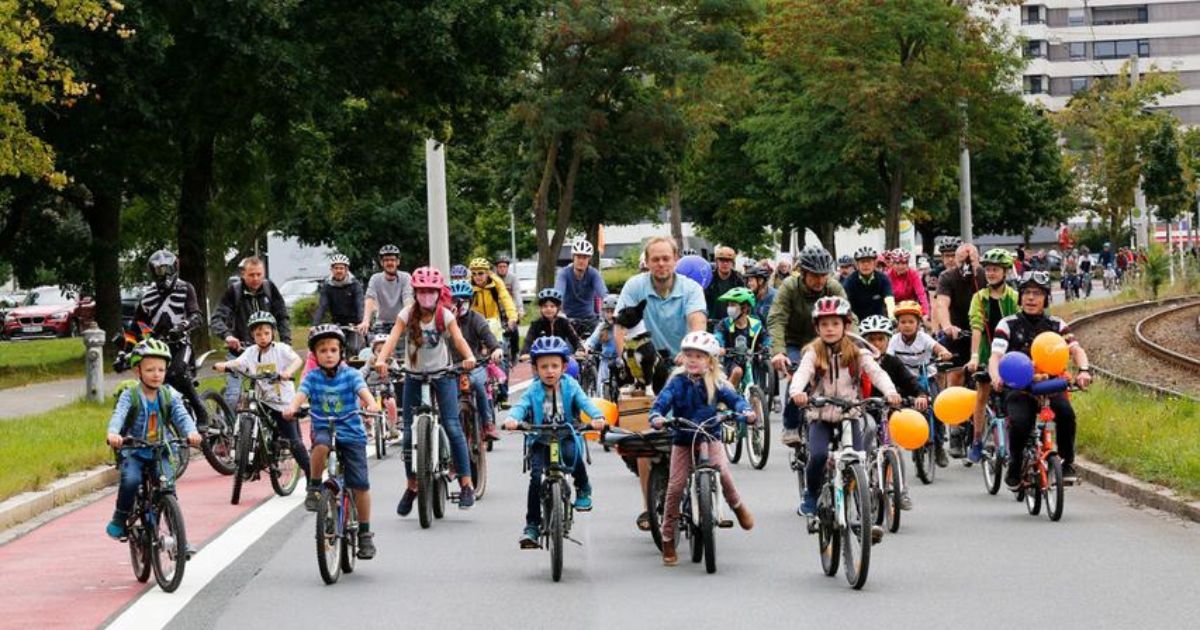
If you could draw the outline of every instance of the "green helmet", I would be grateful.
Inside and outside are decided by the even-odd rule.
[[[139,343],[133,350],[129,360],[129,364],[131,368],[138,365],[143,358],[150,357],[155,357],[164,359],[169,363],[172,359],[172,355],[168,346],[163,342],[156,339],[150,338]]]
[[[258,311],[251,314],[248,319],[247,325],[247,329],[252,330],[259,325],[264,324],[269,324],[273,328],[277,327],[277,320],[270,312],[264,311]]]
[[[753,307],[756,303],[756,299],[754,293],[745,287],[736,287],[723,294],[718,301],[738,303],[743,303]]]
[[[984,255],[981,261],[982,265],[996,265],[1007,269],[1013,267],[1013,255],[1007,250],[1000,248],[995,248],[987,251]]]

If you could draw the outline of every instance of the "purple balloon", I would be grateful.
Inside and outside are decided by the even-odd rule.
[[[1018,352],[1009,352],[1002,357],[998,366],[1000,375],[1006,387],[1014,389],[1022,389],[1026,387],[1034,380],[1034,366],[1029,356]]]
[[[698,283],[703,288],[707,288],[711,281],[713,273],[711,265],[701,257],[697,255],[688,255],[679,260],[676,267],[676,272],[690,278]]]
[[[580,368],[578,363],[574,357],[569,357],[565,373],[578,381],[580,374]]]

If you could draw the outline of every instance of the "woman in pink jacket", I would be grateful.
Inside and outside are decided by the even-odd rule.
[[[895,303],[899,303],[903,301],[917,301],[921,306],[923,318],[928,319],[930,315],[930,307],[927,293],[920,273],[909,265],[910,261],[910,253],[903,249],[897,249],[890,252],[891,266],[887,272],[892,285]]]

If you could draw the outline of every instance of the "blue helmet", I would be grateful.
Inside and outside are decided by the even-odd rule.
[[[450,272],[450,276],[453,278],[457,278],[461,277],[464,278],[470,274],[466,266],[461,264],[458,264],[451,267]]]
[[[547,301],[551,301],[561,306],[563,300],[563,296],[561,292],[555,288],[544,288],[537,295],[537,303],[540,305]]]
[[[469,299],[473,297],[473,289],[470,283],[465,280],[454,280],[450,282],[449,286],[451,293],[453,299]]]
[[[572,353],[570,345],[562,338],[555,336],[549,336],[536,339],[531,346],[529,353],[533,361],[542,356],[549,356],[556,355],[562,357],[564,361],[568,359]]]

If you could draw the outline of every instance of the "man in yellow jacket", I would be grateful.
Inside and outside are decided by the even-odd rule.
[[[486,319],[494,336],[498,339],[503,339],[503,332],[516,330],[519,322],[517,312],[512,298],[503,280],[493,273],[490,262],[486,259],[480,257],[472,260],[468,266],[471,274],[471,282],[474,292],[471,308]],[[501,384],[497,393],[497,401],[501,408],[508,409],[507,382]],[[508,373],[507,361],[503,368]]]

